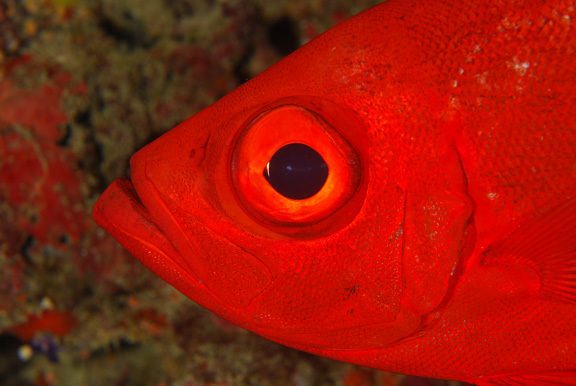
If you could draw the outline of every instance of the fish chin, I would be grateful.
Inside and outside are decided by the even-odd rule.
[[[143,203],[132,181],[127,178],[122,178],[113,182],[106,190],[95,205],[93,212],[93,217],[98,224],[112,234],[115,239],[152,271],[157,272],[156,265],[166,265],[167,261],[179,267],[181,272],[194,277],[195,275],[189,266],[183,266],[175,256],[180,256],[170,241],[156,224],[149,210]],[[195,281],[200,282],[196,276]]]

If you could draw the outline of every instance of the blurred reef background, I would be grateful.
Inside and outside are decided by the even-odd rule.
[[[129,158],[135,151],[271,65],[327,29],[379,2],[372,0],[0,0],[0,384],[5,386],[92,385],[192,386],[207,385],[281,385],[410,386],[460,385],[456,382],[432,381],[380,372],[309,355],[279,345],[231,325],[191,302],[145,269],[91,219],[91,210],[100,193],[115,179],[129,173]]]

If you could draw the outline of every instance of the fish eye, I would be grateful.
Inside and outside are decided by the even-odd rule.
[[[333,232],[347,224],[360,209],[365,195],[367,168],[366,156],[367,152],[366,142],[361,139],[365,134],[356,115],[336,107],[316,101],[311,107],[288,103],[265,108],[253,114],[239,129],[231,155],[231,184],[240,207],[256,224],[276,233],[297,238],[316,237]]]
[[[295,200],[300,200],[309,198],[319,192],[325,183],[328,176],[329,168],[322,156],[314,149],[302,143],[293,143],[284,146],[275,153],[267,164],[263,172],[265,178],[276,191],[285,197]]]

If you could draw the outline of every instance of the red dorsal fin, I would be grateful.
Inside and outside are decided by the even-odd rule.
[[[544,214],[532,218],[512,232],[503,242],[484,256],[483,263],[489,265],[502,265],[507,266],[521,264],[530,266],[539,274],[541,283],[540,294],[550,299],[566,301],[576,301],[576,198],[568,201]]]
[[[539,374],[515,375],[499,377],[499,378],[480,379],[474,382],[475,385],[482,386],[576,386],[576,372],[572,371],[560,371],[558,372],[550,372]]]

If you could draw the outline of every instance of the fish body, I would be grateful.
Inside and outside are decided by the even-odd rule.
[[[576,385],[576,4],[566,0],[513,1],[465,0],[424,1],[390,0],[335,27],[136,153],[131,160],[132,178],[116,180],[104,193],[94,209],[94,218],[147,267],[193,300],[230,321],[280,343],[320,355],[385,370],[428,377],[461,380],[481,385]],[[271,160],[285,145],[303,143],[321,156],[329,172],[321,188],[295,200],[269,182]]]

